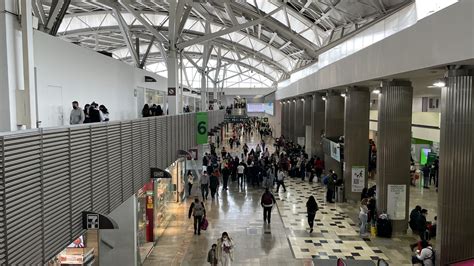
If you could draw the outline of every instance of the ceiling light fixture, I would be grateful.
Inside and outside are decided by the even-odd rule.
[[[381,90],[380,92],[380,89],[374,89],[372,92],[375,94],[380,94]]]
[[[346,97],[346,93],[344,92],[339,95],[342,97]]]
[[[439,80],[437,81],[434,83],[433,82],[433,86],[440,88],[445,87],[446,85],[444,81]]]
[[[322,99],[324,101],[328,100],[327,99],[326,96],[323,96]]]

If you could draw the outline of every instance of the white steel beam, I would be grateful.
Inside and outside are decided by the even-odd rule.
[[[111,5],[110,8],[112,8],[113,13],[121,31],[123,38],[129,51],[132,56],[133,61],[135,65],[135,66],[139,67],[140,64],[138,56],[133,46],[133,45],[129,30],[125,20],[124,19],[121,14],[119,9],[115,5]]]
[[[268,17],[276,13],[283,8],[279,7],[264,16],[254,20],[247,22],[248,23],[241,24],[219,31],[200,37],[188,41],[182,42],[177,44],[177,47],[180,49],[196,44],[212,40],[221,36],[250,27],[256,25],[260,23]]]

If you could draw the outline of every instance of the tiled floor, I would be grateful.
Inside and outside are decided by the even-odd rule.
[[[279,206],[273,210],[271,226],[265,225],[262,218],[263,214],[259,202],[263,190],[259,188],[238,188],[237,183],[231,183],[228,191],[221,191],[218,199],[214,201],[208,200],[206,206],[210,225],[207,231],[198,236],[193,235],[192,221],[187,219],[187,211],[191,200],[173,209],[176,220],[172,222],[144,265],[206,265],[207,252],[223,231],[227,231],[236,243],[234,265],[313,265],[313,258],[326,259],[341,257],[351,260],[370,260],[375,261],[379,258],[385,259],[392,265],[411,265],[409,244],[416,240],[412,235],[395,236],[390,239],[368,237],[363,239],[359,236],[357,224],[358,204],[328,204],[324,203],[325,188],[318,184],[311,184],[290,178],[287,182],[287,192],[275,193]],[[434,211],[429,214],[433,215],[436,205],[436,192],[416,189],[410,192],[411,206],[419,204]],[[305,205],[309,195],[315,195],[320,209],[316,217],[314,232],[309,235]],[[253,148],[259,139],[253,137],[247,140],[249,147]],[[235,149],[231,151],[237,156],[241,153]]]

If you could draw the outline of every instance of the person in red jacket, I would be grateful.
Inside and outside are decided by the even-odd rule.
[[[321,180],[321,176],[324,169],[324,161],[321,160],[320,157],[316,157],[318,158],[315,160],[314,166],[316,177],[317,182],[320,182]]]

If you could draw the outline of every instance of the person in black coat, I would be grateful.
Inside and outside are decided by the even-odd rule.
[[[314,222],[316,213],[319,210],[318,205],[314,197],[312,196],[310,196],[306,204],[307,210],[308,223],[310,227],[310,233],[314,232],[313,231]]]

